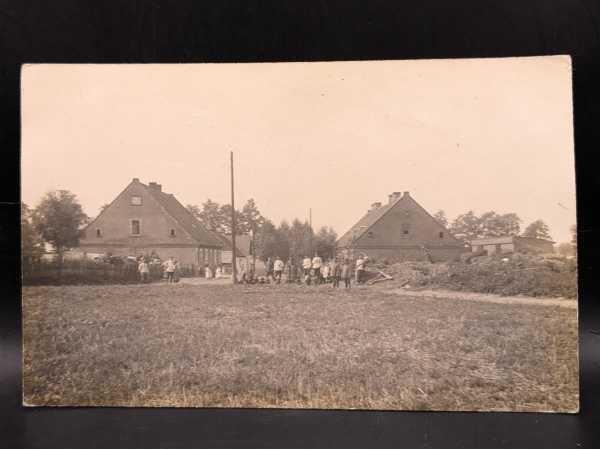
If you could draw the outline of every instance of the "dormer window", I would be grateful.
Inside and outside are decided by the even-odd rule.
[[[170,229],[170,234],[169,232],[170,237],[176,237],[176,233],[175,229]]]
[[[102,234],[101,229],[96,229],[96,236],[97,238],[101,238],[102,236]]]
[[[130,204],[136,206],[141,206],[142,204],[142,197],[137,195],[135,195],[131,197],[131,201]]]

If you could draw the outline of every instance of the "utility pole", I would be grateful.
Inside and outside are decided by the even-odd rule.
[[[232,241],[232,283],[235,284],[237,283],[237,267],[236,244],[236,222],[234,196],[234,174],[233,155],[233,151],[230,152],[231,178],[231,213]]]

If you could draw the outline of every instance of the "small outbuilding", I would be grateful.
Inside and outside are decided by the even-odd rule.
[[[550,240],[529,237],[515,236],[502,236],[498,237],[491,237],[475,239],[471,241],[471,249],[473,253],[485,252],[489,255],[496,254],[517,252],[518,253],[530,253],[545,254],[554,252],[554,242]]]

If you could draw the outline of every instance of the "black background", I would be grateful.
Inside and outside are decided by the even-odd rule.
[[[530,0],[312,1],[134,1],[0,0],[0,139],[2,179],[0,203],[1,286],[0,341],[0,448],[78,448],[297,447],[534,448],[600,448],[600,336],[590,331],[599,330],[598,280],[594,278],[595,256],[599,254],[598,199],[600,178],[595,153],[600,150],[600,0]],[[132,409],[24,409],[20,407],[20,328],[18,247],[19,199],[19,65],[28,62],[220,62],[349,60],[520,56],[570,53],[573,57],[580,279],[581,413],[576,415],[501,413],[447,413],[296,410]]]

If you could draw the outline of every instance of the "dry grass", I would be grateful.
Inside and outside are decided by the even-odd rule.
[[[573,411],[578,409],[577,310],[556,307],[476,303],[468,301],[440,300],[388,295],[377,289],[338,290],[310,287],[152,285],[148,286],[24,287],[24,396],[26,403],[38,405],[74,405],[276,407],[465,410]]]

